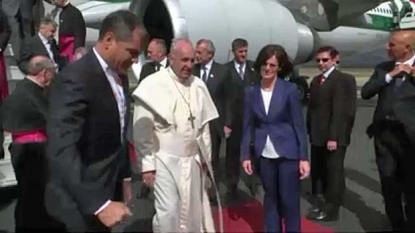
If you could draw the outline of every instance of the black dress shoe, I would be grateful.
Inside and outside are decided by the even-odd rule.
[[[315,214],[310,214],[306,217],[310,220],[319,221],[336,221],[340,218],[339,217],[338,213],[330,213],[323,211],[321,211]]]

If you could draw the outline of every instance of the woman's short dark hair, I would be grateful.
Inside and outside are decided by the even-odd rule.
[[[289,75],[293,70],[293,65],[290,60],[285,50],[281,45],[273,44],[269,44],[262,48],[259,53],[254,64],[254,68],[259,74],[261,66],[265,65],[267,60],[274,56],[277,58],[280,70],[278,72],[278,76],[281,77],[285,77]]]

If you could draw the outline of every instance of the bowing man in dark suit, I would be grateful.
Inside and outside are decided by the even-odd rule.
[[[318,202],[318,204],[310,210],[309,218],[313,220],[328,221],[334,221],[338,219],[339,209],[341,205],[345,188],[344,165],[344,159],[347,147],[350,143],[351,132],[354,124],[356,109],[356,83],[355,79],[352,75],[341,72],[336,69],[336,58],[338,54],[337,50],[330,46],[321,47],[317,52],[316,59],[318,67],[322,74],[314,77],[310,85],[310,94],[309,107],[307,113],[307,125],[309,128],[309,133],[311,145],[311,173],[313,180],[317,178],[322,179],[322,191],[325,203]]]
[[[65,224],[67,230],[71,232],[110,231],[110,227],[119,223],[131,214],[129,208],[124,204],[131,196],[129,155],[127,154],[126,127],[129,121],[128,84],[127,71],[137,60],[145,30],[134,14],[124,10],[111,13],[103,20],[98,41],[91,51],[79,60],[72,63],[60,73],[51,88],[49,119],[47,126],[47,132],[50,139],[47,149],[47,156],[50,177],[46,189],[46,205],[48,212],[58,220]],[[123,185],[125,194],[123,203],[122,198]]]
[[[166,69],[169,65],[169,61],[167,58],[167,50],[166,46],[165,41],[161,39],[153,38],[150,42],[148,47],[147,54],[147,55],[149,59],[151,61],[143,65],[138,83],[138,84],[142,82],[146,77],[162,69]]]
[[[309,167],[307,147],[307,135],[303,112],[296,85],[283,79],[292,68],[287,55],[283,47],[279,45],[268,45],[261,49],[255,62],[255,70],[259,71],[261,80],[253,86],[245,88],[245,107],[243,123],[243,135],[241,147],[241,159],[244,170],[247,174],[252,175],[254,163],[260,176],[265,193],[264,200],[264,212],[265,232],[282,232],[282,219],[284,218],[286,232],[301,232],[300,193],[300,179],[306,178],[309,174]],[[253,148],[250,148],[251,142],[253,142]]]
[[[206,83],[207,87],[219,113],[219,118],[213,120],[210,124],[211,129],[210,129],[212,140],[212,165],[215,172],[215,179],[219,180],[219,155],[221,142],[222,138],[229,135],[231,131],[229,126],[232,125],[232,109],[231,107],[234,89],[233,84],[230,80],[228,68],[214,61],[213,59],[215,52],[215,48],[212,41],[205,39],[200,39],[196,45],[196,57],[198,64],[194,65],[192,74],[200,78]],[[227,191],[233,191],[232,189]]]
[[[378,167],[385,206],[385,210],[390,222],[393,231],[400,231],[407,230],[412,232],[415,231],[415,171],[414,167],[415,161],[414,153],[415,147],[415,123],[414,119],[415,105],[415,88],[414,73],[415,57],[413,49],[411,45],[415,39],[412,31],[396,31],[392,35],[388,44],[387,49],[391,60],[378,64],[368,82],[362,87],[361,94],[363,99],[369,99],[377,95],[377,104],[373,118],[373,122],[368,128],[367,132],[370,137],[374,137],[374,142],[376,161]],[[403,208],[402,201],[403,194],[407,203],[405,208]],[[407,225],[405,228],[405,215],[407,219]]]
[[[254,73],[254,62],[250,60],[247,60],[248,48],[248,43],[245,39],[237,38],[232,43],[232,51],[234,55],[234,59],[226,64],[227,67],[230,73],[230,78],[234,85],[235,89],[232,107],[232,125],[228,125],[232,130],[228,139],[227,138],[226,157],[226,165],[225,163],[227,180],[230,193],[235,193],[237,189],[237,185],[239,181],[240,167],[239,157],[240,155],[240,148],[242,137],[243,118],[244,106],[244,95],[245,87],[253,84],[256,80],[258,76]],[[247,187],[254,188],[250,183]],[[251,188],[251,192],[255,192],[255,190]]]
[[[55,75],[56,70],[54,64],[48,57],[42,56],[34,56],[31,60],[29,66],[29,74],[21,81],[17,85],[15,89],[11,94],[4,102],[2,108],[2,118],[4,129],[12,135],[12,142],[9,148],[14,172],[16,176],[18,192],[17,202],[14,214],[16,232],[25,232],[39,230],[60,230],[64,227],[48,215],[45,207],[44,196],[46,181],[46,162],[45,164],[47,137],[45,131],[48,108],[47,94],[45,92]]]
[[[57,28],[57,24],[51,19],[47,18],[43,18],[40,23],[39,30],[37,34],[32,37],[28,38],[23,42],[22,47],[18,61],[18,67],[24,74],[28,74],[28,65],[30,60],[33,56],[40,55],[49,57],[56,65],[60,70],[63,68],[66,62],[60,55],[58,46],[54,38]]]

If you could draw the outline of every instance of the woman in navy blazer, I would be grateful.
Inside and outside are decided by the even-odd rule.
[[[288,74],[292,68],[287,54],[281,45],[266,45],[259,53],[255,63],[255,70],[259,71],[260,82],[248,87],[245,91],[245,107],[243,123],[243,137],[241,145],[241,157],[243,168],[248,175],[253,174],[253,167],[257,168],[265,193],[264,200],[265,232],[282,232],[282,219],[284,219],[286,232],[301,232],[300,193],[300,180],[308,177],[310,169],[308,160],[307,135],[302,108],[296,85],[281,78]]]

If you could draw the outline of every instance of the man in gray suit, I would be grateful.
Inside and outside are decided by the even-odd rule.
[[[29,38],[35,34],[34,29],[33,11],[33,7],[38,0],[2,0],[2,9],[6,14],[8,18],[10,26],[12,29],[11,42],[14,56],[20,54],[20,49],[21,43],[24,38]]]

